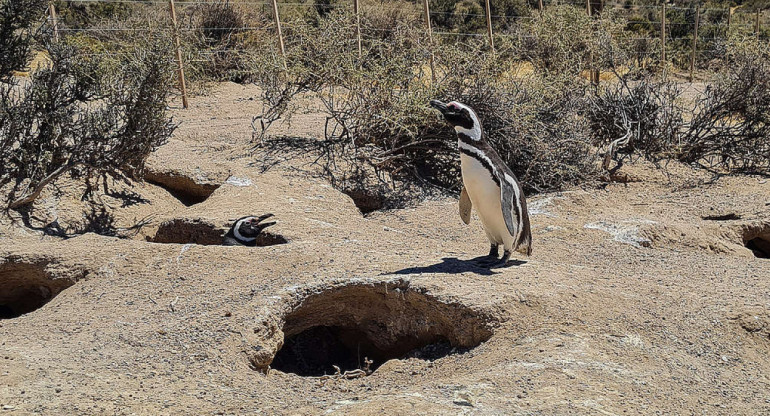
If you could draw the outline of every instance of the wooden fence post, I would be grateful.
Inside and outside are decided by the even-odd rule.
[[[278,39],[279,43],[279,47],[282,58],[283,59],[284,69],[287,69],[286,57],[285,52],[284,41],[282,35],[282,30],[279,15],[278,9],[277,0],[272,0],[272,7],[277,30]]]
[[[539,0],[538,4],[539,8],[539,12],[542,14],[544,6],[543,8],[543,0]]]
[[[428,42],[430,54],[430,59],[431,79],[435,84],[435,73],[434,54],[432,48],[432,29],[431,24],[429,4],[429,0],[423,0],[426,26],[428,34]]]
[[[760,37],[760,19],[761,9],[757,9],[756,13],[755,26],[755,34],[757,39],[761,38]]]
[[[666,64],[666,0],[662,0],[661,19],[661,68],[665,70]]]
[[[359,0],[354,0],[354,11],[356,19],[356,31],[357,41],[358,55],[359,61],[362,57],[362,49],[361,30],[360,25],[359,4]]]
[[[694,78],[694,71],[696,59],[698,34],[700,14],[700,4],[698,4],[696,11],[695,24],[694,28],[694,32],[692,44],[692,51],[690,65],[690,75],[689,79],[691,83]]]
[[[53,30],[53,38],[54,42],[58,42],[59,38],[58,27],[57,17],[55,7],[53,3],[49,3],[49,13]]]
[[[595,53],[591,52],[589,58],[589,74],[590,82],[594,85],[599,85],[599,73],[598,69],[594,68],[594,54]],[[588,16],[591,17],[592,15],[591,4],[591,0],[586,0],[586,11]]]
[[[188,108],[188,103],[185,80],[180,41],[178,31],[178,25],[175,10],[174,0],[169,0],[170,11],[173,28],[173,35],[176,52],[176,56],[178,67],[179,87],[182,94],[182,98],[183,108]]]
[[[486,0],[485,2],[486,10],[486,15],[488,34],[490,46],[493,53],[495,52],[494,42],[493,37],[492,30],[491,15],[490,0]]]

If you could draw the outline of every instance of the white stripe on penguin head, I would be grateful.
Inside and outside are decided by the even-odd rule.
[[[455,106],[461,109],[467,109],[470,115],[473,122],[473,126],[471,129],[467,129],[461,126],[455,126],[456,133],[462,133],[472,138],[473,140],[480,141],[482,136],[481,124],[478,117],[473,109],[463,104],[456,101],[452,101],[446,105],[449,106]]]
[[[253,217],[246,217],[236,222],[236,223],[233,228],[234,236],[239,240],[248,242],[256,240],[256,237],[246,237],[241,234],[240,235],[239,229],[243,222],[255,218]]]

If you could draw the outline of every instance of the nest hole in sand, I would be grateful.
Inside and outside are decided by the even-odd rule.
[[[420,289],[411,287],[407,282],[401,281],[395,285],[391,282],[378,284],[351,284],[312,294],[286,316],[283,329],[284,339],[283,347],[276,354],[271,365],[272,369],[304,376],[319,376],[336,373],[334,366],[338,366],[342,372],[358,369],[374,370],[390,359],[415,358],[433,360],[452,354],[466,352],[492,337],[492,327],[497,321],[489,315],[458,303],[442,301]],[[372,361],[369,367],[365,362],[366,358]]]
[[[149,183],[161,187],[186,206],[191,206],[203,202],[211,196],[215,190],[219,188],[220,184],[204,184],[198,183],[191,178],[186,176],[167,173],[154,172],[148,171],[145,175],[145,180]]]
[[[744,245],[747,249],[751,250],[755,257],[765,259],[770,259],[770,223],[759,223],[744,227],[742,234]]]
[[[352,188],[348,189],[343,189],[342,192],[351,198],[355,205],[361,213],[365,215],[375,211],[381,210],[385,206],[386,198],[375,190],[369,190],[362,188]]]
[[[153,238],[148,236],[149,241],[157,243],[186,244],[211,245],[221,245],[227,231],[208,221],[197,219],[174,219],[162,222]],[[266,230],[257,235],[256,246],[268,246],[288,243],[287,239],[281,235]]]
[[[757,258],[770,259],[770,235],[763,237],[757,237],[746,242],[745,245],[746,248],[750,249]]]
[[[62,291],[75,283],[76,279],[64,278],[54,278],[45,271],[46,264],[36,263],[23,263],[10,262],[0,264],[0,319],[11,319],[36,310],[42,307]]]

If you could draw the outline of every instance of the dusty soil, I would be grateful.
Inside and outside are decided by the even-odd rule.
[[[770,406],[770,259],[764,258],[770,235],[770,182],[756,177],[712,177],[685,167],[670,165],[666,171],[638,162],[622,168],[629,181],[530,197],[535,252],[510,267],[492,271],[476,267],[472,259],[489,250],[477,217],[466,227],[460,220],[455,199],[429,200],[410,208],[362,214],[350,198],[313,174],[312,156],[285,158],[270,152],[270,168],[265,170],[266,149],[251,152],[251,117],[261,111],[256,89],[223,83],[206,96],[193,98],[190,110],[174,109],[175,120],[182,122],[172,141],[149,159],[152,183],[102,183],[98,194],[108,210],[95,212],[81,199],[82,185],[64,180],[49,189],[28,213],[13,213],[0,221],[0,400],[0,414],[334,414],[343,415],[420,414],[606,414],[769,414]],[[277,220],[263,246],[252,248],[215,245],[234,218],[273,212]],[[312,139],[323,129],[323,117],[309,111],[278,131]],[[98,229],[93,222],[125,239],[78,231]],[[374,373],[361,377],[364,356],[373,360]],[[334,358],[349,377],[332,376]]]

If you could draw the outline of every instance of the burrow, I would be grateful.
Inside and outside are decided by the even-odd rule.
[[[215,190],[219,188],[221,184],[200,182],[188,176],[180,174],[168,172],[147,171],[144,178],[149,183],[162,187],[164,189],[186,206],[194,205],[203,202],[211,196]]]
[[[760,221],[739,225],[738,232],[742,239],[743,245],[753,253],[756,258],[770,259],[770,222],[764,221]]]
[[[159,243],[193,244],[204,245],[222,245],[225,235],[229,229],[230,224],[225,227],[218,226],[210,221],[202,219],[177,218],[168,220],[161,223],[157,231],[153,237],[147,237],[148,241]],[[284,236],[264,229],[257,237],[256,246],[266,246],[289,243]]]
[[[373,371],[389,360],[412,358],[433,360],[453,354],[464,353],[480,345],[491,337],[498,320],[491,315],[454,300],[446,300],[430,294],[426,289],[413,286],[407,281],[399,279],[395,281],[379,282],[354,281],[320,288],[310,288],[294,298],[294,303],[287,308],[284,316],[272,325],[265,321],[263,327],[255,328],[255,333],[269,338],[251,350],[259,352],[250,357],[252,365],[258,369],[264,369],[269,365],[273,370],[305,376],[317,376],[335,374],[337,366],[342,372],[361,369]],[[370,365],[365,364],[367,359],[372,361]]]
[[[352,199],[353,202],[360,212],[365,215],[385,208],[386,198],[382,192],[377,190],[369,190],[362,188],[345,188],[340,191]]]
[[[66,270],[61,273],[55,271],[50,262],[42,260],[29,262],[8,257],[0,266],[0,319],[11,319],[34,311],[42,307],[63,291],[85,277],[86,272],[81,270]]]

